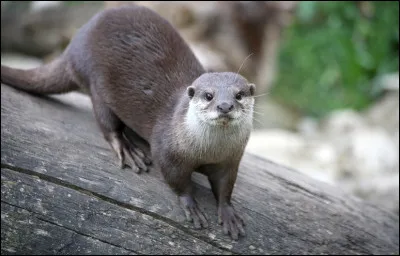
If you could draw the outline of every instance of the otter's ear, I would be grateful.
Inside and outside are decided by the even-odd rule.
[[[195,93],[195,90],[193,86],[189,86],[188,88],[187,86],[187,92],[190,99],[192,99]]]
[[[255,90],[255,84],[251,84],[253,83],[247,85],[249,85],[249,88],[251,96],[254,96]]]

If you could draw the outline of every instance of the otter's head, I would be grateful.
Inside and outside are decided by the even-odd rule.
[[[214,126],[221,125],[226,126],[239,124],[245,121],[252,122],[254,99],[255,85],[250,83],[242,76],[238,74],[229,72],[219,72],[217,73],[205,73],[195,80],[192,85],[187,88],[187,94],[190,99],[189,106],[188,115],[196,118],[202,122]]]

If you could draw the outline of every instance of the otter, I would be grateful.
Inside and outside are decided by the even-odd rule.
[[[218,205],[218,223],[222,225],[224,234],[228,234],[236,241],[240,235],[245,235],[244,222],[231,203],[231,196],[237,176],[239,165],[252,128],[255,85],[237,73],[229,72],[206,72],[187,44],[171,24],[155,12],[145,7],[133,4],[104,10],[95,15],[84,25],[80,28],[62,54],[52,62],[32,69],[22,70],[1,65],[1,82],[25,91],[36,94],[57,94],[82,89],[87,91],[91,99],[95,117],[105,139],[116,153],[119,164],[122,168],[129,165],[135,172],[148,171],[148,166],[153,165],[162,172],[165,181],[178,197],[188,221],[192,221],[196,229],[208,227],[208,221],[193,197],[191,175],[195,171],[207,176]],[[125,127],[129,128],[150,144],[150,155],[146,155],[134,141],[128,139],[124,132]]]

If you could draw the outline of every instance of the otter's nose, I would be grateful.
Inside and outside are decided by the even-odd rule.
[[[225,114],[229,113],[232,109],[233,111],[234,106],[231,104],[229,104],[225,102],[222,103],[217,106],[217,109],[221,112]]]

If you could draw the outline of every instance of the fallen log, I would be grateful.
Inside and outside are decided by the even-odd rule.
[[[234,241],[222,234],[222,229],[217,223],[216,204],[205,178],[200,174],[193,177],[196,184],[195,195],[209,220],[210,228],[203,230],[196,230],[187,222],[175,196],[156,170],[138,175],[127,169],[119,170],[115,156],[102,136],[93,115],[89,98],[77,92],[47,97],[31,95],[1,84],[1,254],[217,254],[399,254],[399,221],[398,217],[331,186],[312,179],[296,171],[246,153],[241,164],[233,195],[233,203],[246,222],[246,236]]]

